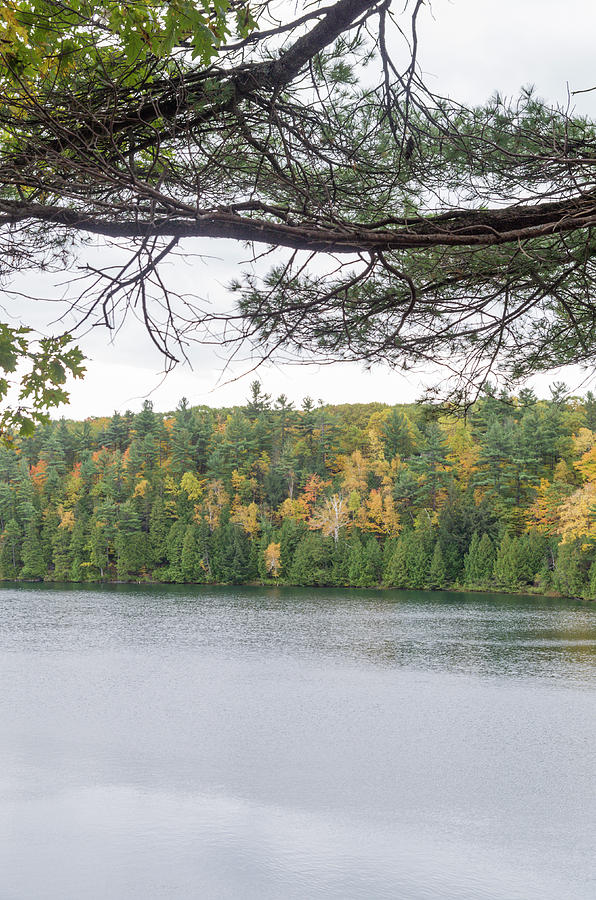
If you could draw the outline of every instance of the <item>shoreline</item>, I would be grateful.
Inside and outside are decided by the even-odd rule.
[[[294,589],[372,591],[379,593],[386,593],[391,591],[405,593],[435,594],[448,593],[454,594],[495,595],[505,597],[544,600],[563,600],[586,603],[595,603],[595,598],[567,595],[555,592],[543,593],[528,591],[508,591],[502,588],[470,588],[459,585],[437,588],[408,588],[385,585],[359,586],[355,585],[309,585],[284,582],[263,582],[259,581],[241,582],[191,582],[122,580],[74,581],[60,581],[37,579],[24,579],[18,580],[0,579],[0,588],[11,586],[41,586],[49,588],[58,588],[62,586],[86,588],[107,587],[157,587],[164,586],[182,588],[233,588]]]

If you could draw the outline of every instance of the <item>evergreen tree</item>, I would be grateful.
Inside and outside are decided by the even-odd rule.
[[[443,433],[437,423],[431,423],[426,427],[424,445],[419,455],[411,460],[411,468],[419,476],[420,480],[417,495],[419,503],[430,506],[433,511],[437,509],[439,492],[446,489],[451,484],[451,466],[447,459],[447,449]]]
[[[511,461],[514,440],[511,426],[509,422],[504,424],[494,419],[487,429],[482,439],[481,446],[481,455],[478,461],[478,473],[475,477],[474,482],[475,487],[482,489],[489,500],[502,511],[509,508],[513,500],[511,489],[512,476]]]
[[[479,579],[479,584],[488,586],[493,576],[495,556],[495,548],[488,534],[483,533],[480,543],[479,550],[479,563],[478,567]]]
[[[43,580],[48,568],[46,560],[43,555],[39,532],[39,525],[34,517],[29,522],[27,526],[22,546],[22,558],[23,566],[20,573],[21,578],[33,580]]]
[[[335,544],[334,542],[331,552],[331,569],[329,577],[331,584],[338,586],[344,586],[350,584],[350,577],[349,573],[350,563],[350,550],[351,542],[343,533]]]
[[[182,549],[186,532],[186,523],[180,520],[176,520],[171,526],[168,532],[166,544],[166,553],[169,564],[167,572],[168,581],[176,582],[183,582],[183,576],[181,562]]]
[[[151,566],[153,568],[158,568],[165,564],[167,557],[167,544],[168,524],[164,508],[163,498],[158,494],[154,500],[151,507],[149,526],[149,543]]]
[[[497,552],[494,567],[494,577],[497,585],[508,590],[514,591],[522,586],[530,583],[532,576],[524,543],[522,539],[505,534],[502,539]]]
[[[436,540],[428,576],[425,587],[432,589],[437,589],[444,588],[446,584],[446,568],[440,541]]]
[[[386,458],[391,461],[398,455],[402,460],[410,457],[414,451],[415,447],[415,442],[413,430],[410,422],[407,416],[396,408],[393,408],[390,413],[383,426],[382,433],[382,439]]]
[[[94,511],[89,538],[89,563],[98,573],[101,581],[110,577],[115,554],[114,541],[116,530],[117,506],[109,499],[99,504]]]
[[[175,413],[171,439],[171,470],[174,475],[179,477],[186,472],[194,470],[195,464],[191,432],[193,417],[186,398],[182,398]]]
[[[419,480],[409,468],[405,468],[400,471],[395,479],[392,493],[400,519],[410,525],[414,524],[417,499],[419,495]]]
[[[69,581],[79,582],[87,580],[90,564],[88,552],[90,542],[88,537],[85,520],[81,517],[75,521],[70,542],[70,552],[72,559]]]
[[[355,535],[349,542],[348,561],[348,574],[349,584],[353,586],[360,586],[361,580],[363,573],[363,550],[362,543],[359,536]]]
[[[249,539],[243,529],[231,523],[227,523],[219,527],[213,534],[212,570],[215,580],[227,583],[243,583],[259,576],[256,570],[257,559],[251,555]]]
[[[71,580],[73,557],[71,546],[72,542],[72,534],[68,527],[64,526],[59,526],[52,535],[52,564],[53,570],[51,574],[53,580],[64,582]]]
[[[289,518],[283,520],[280,532],[280,542],[281,564],[282,577],[290,578],[290,573],[296,549],[307,530],[303,522],[299,522]]]
[[[8,521],[1,537],[0,565],[3,579],[14,580],[18,578],[22,564],[21,554],[22,540],[22,531],[17,521],[13,518]]]
[[[321,536],[318,532],[308,532],[302,538],[296,548],[290,571],[290,580],[294,583],[304,585],[324,585],[330,582],[330,566],[329,541]]]
[[[197,581],[199,566],[195,528],[193,525],[187,525],[186,528],[182,545],[180,560],[180,569],[184,581],[189,582]]]
[[[137,577],[143,573],[150,559],[148,535],[141,528],[140,518],[136,507],[133,501],[128,501],[119,508],[119,516],[114,540],[117,574],[121,578]]]
[[[392,554],[385,568],[383,578],[384,583],[388,586],[396,588],[405,588],[410,587],[409,569],[408,565],[409,539],[407,535],[403,535],[397,540]]]
[[[596,599],[596,558],[591,564],[588,574],[588,589],[585,596],[592,600]]]
[[[381,581],[383,570],[383,557],[381,548],[378,541],[374,536],[370,535],[365,541],[363,549],[363,569],[360,580],[360,586],[367,587],[377,586]]]
[[[553,581],[557,590],[567,596],[576,597],[587,597],[590,593],[592,580],[593,552],[587,552],[579,539],[559,543]]]
[[[427,583],[435,540],[431,524],[427,516],[419,516],[416,529],[407,531],[401,534],[397,541],[395,549],[384,574],[384,581],[391,586],[398,588],[423,589]]]
[[[376,404],[330,407],[307,398],[297,412],[282,394],[273,410],[260,386],[245,409],[213,411],[181,401],[171,422],[146,405],[138,416],[114,414],[110,421],[52,422],[0,449],[0,564],[2,577],[86,581],[117,578],[230,583],[272,578],[266,559],[275,564],[275,581],[372,587],[382,580],[400,588],[436,588],[459,582],[468,587],[521,591],[531,584],[543,592],[551,588],[573,596],[591,596],[596,540],[596,449],[593,431],[586,427],[593,400],[567,399],[564,386],[554,386],[552,401],[538,401],[530,390],[516,398],[491,390],[471,409],[472,428],[461,429],[439,406],[422,405],[405,414]],[[413,457],[405,442],[415,435],[420,452]]]
[[[149,434],[153,434],[157,426],[157,417],[153,410],[153,403],[149,400],[144,400],[142,411],[134,417],[133,424],[133,428],[137,438],[140,441]]]
[[[585,422],[586,426],[592,431],[596,431],[596,398],[592,391],[588,391],[583,405],[584,406]]]
[[[198,569],[197,580],[204,582],[208,582],[213,580],[213,576],[211,566],[211,549],[212,539],[208,524],[203,517],[199,522],[196,530],[197,552],[197,561]]]
[[[261,384],[258,380],[254,380],[250,386],[250,395],[247,404],[247,413],[248,417],[252,422],[256,419],[266,410],[270,408],[271,395],[264,392]]]
[[[129,431],[126,422],[119,413],[115,412],[114,413],[106,430],[105,439],[105,444],[112,449],[117,450],[122,453],[125,451],[129,438]]]
[[[497,524],[492,505],[484,500],[477,504],[471,491],[465,494],[452,490],[439,514],[438,523],[438,535],[441,542],[447,573],[447,579],[453,583],[464,577],[464,561],[475,531],[480,535],[484,532],[492,535],[496,533]]]
[[[464,584],[469,587],[488,587],[492,579],[495,559],[494,547],[489,536],[485,532],[480,539],[478,532],[474,532],[470,546],[464,560]]]

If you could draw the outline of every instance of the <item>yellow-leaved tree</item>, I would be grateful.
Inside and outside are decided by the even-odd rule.
[[[281,573],[281,544],[278,542],[270,542],[264,552],[265,567],[268,575],[274,578],[278,578]]]

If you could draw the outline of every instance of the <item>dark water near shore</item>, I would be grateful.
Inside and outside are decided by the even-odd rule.
[[[596,606],[572,602],[463,594],[302,589],[186,588],[2,588],[0,595],[0,900],[88,900],[342,898],[428,900],[590,900],[596,897]]]

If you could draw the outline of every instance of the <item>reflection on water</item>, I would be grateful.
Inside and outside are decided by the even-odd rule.
[[[96,648],[141,645],[210,648],[228,654],[309,654],[345,662],[365,660],[385,665],[441,669],[490,675],[563,677],[576,683],[592,677],[596,660],[596,605],[537,598],[439,592],[376,592],[343,590],[224,588],[197,588],[161,586],[149,589],[132,587],[94,589],[64,588],[0,590],[1,647],[71,649],[74,635],[77,647]]]
[[[582,900],[596,896],[596,877],[591,840],[596,819],[595,706],[596,608],[591,604],[483,595],[293,589],[132,588],[9,588],[0,589],[0,797],[0,898],[8,900],[91,898],[377,898],[457,900]]]

